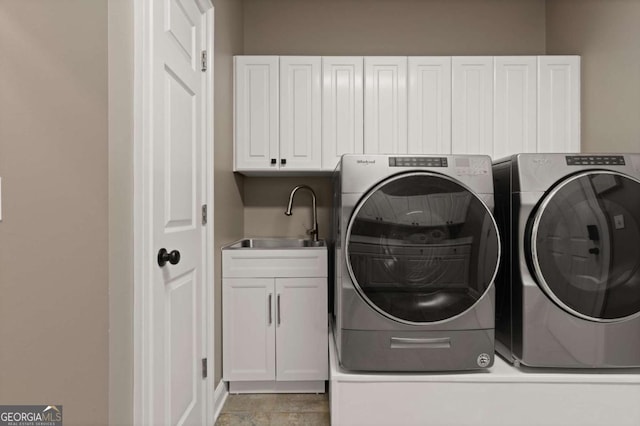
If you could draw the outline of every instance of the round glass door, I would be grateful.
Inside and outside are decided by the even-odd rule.
[[[435,173],[416,172],[395,176],[381,183],[364,196],[355,209],[347,229],[345,254],[350,275],[358,292],[378,312],[395,320],[412,324],[439,321],[454,317],[468,310],[486,293],[496,274],[499,258],[499,241],[495,222],[488,207],[468,189],[452,179]]]
[[[597,321],[614,321],[640,314],[640,181],[615,172],[605,171],[593,171],[578,174],[564,181],[551,190],[541,203],[533,218],[529,251],[529,261],[538,282],[550,298],[560,307],[581,318]]]

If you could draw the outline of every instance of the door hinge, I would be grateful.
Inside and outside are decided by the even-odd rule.
[[[208,212],[207,205],[205,204],[203,205],[202,206],[201,212],[202,218],[202,225],[206,225],[207,223],[207,210]]]
[[[207,378],[208,373],[207,370],[207,364],[208,366],[207,358],[203,358],[202,361],[202,376],[203,378]]]
[[[204,49],[201,53],[201,69],[203,72],[207,71],[207,51],[205,50]]]

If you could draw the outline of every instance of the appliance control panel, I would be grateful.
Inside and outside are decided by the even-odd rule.
[[[392,167],[448,167],[448,163],[447,158],[443,157],[389,157],[389,166]]]
[[[578,155],[574,156],[566,156],[566,161],[567,165],[572,166],[595,165],[625,165],[625,161],[623,156],[583,155]]]

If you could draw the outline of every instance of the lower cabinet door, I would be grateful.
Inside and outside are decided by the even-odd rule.
[[[248,381],[275,380],[275,324],[276,320],[274,282],[274,278],[223,278],[223,372],[224,380],[231,381]]]
[[[328,334],[327,293],[327,277],[323,278],[276,278],[276,348],[277,381],[304,381],[327,380],[328,376]]]

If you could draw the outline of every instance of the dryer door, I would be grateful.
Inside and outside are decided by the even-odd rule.
[[[347,228],[345,254],[350,275],[359,294],[373,308],[385,316],[400,322],[414,324],[445,320],[459,315],[471,308],[487,291],[495,278],[499,257],[499,242],[496,225],[489,209],[473,192],[455,180],[440,174],[425,172],[414,172],[394,176],[377,185],[362,198],[356,207]]]
[[[594,321],[616,321],[640,314],[640,181],[620,173],[609,171],[590,171],[577,174],[559,183],[545,195],[530,222],[530,243],[528,249],[529,264],[539,284],[550,298],[558,305],[575,316]]]

